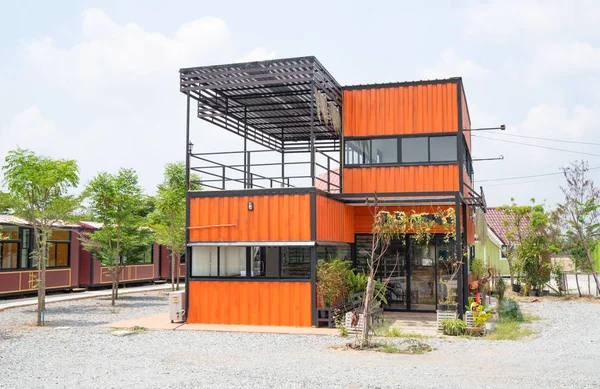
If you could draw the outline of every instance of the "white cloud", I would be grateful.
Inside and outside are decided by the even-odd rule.
[[[274,59],[276,55],[275,51],[270,51],[263,47],[257,47],[251,51],[246,55],[235,60],[235,62],[243,63],[244,62],[253,62],[258,61],[269,60]]]
[[[551,0],[547,1],[531,0],[494,0],[484,3],[477,2],[465,11],[465,31],[470,35],[503,40],[514,38],[521,40],[531,38],[557,36],[573,38],[578,37],[590,37],[597,36],[597,22],[600,18],[600,10],[594,0],[573,1],[563,0]]]
[[[475,78],[481,77],[487,75],[489,72],[473,61],[466,59],[460,57],[453,48],[446,48],[440,55],[440,60],[434,65],[430,67],[422,69],[419,73],[422,79],[434,79],[454,77]]]
[[[539,81],[545,77],[558,74],[565,75],[581,75],[584,73],[600,75],[600,47],[595,47],[588,43],[575,41],[567,43],[554,43],[541,46],[537,49],[531,63],[529,72],[533,81]]]
[[[184,159],[185,135],[185,97],[180,93],[177,73],[180,68],[232,62],[234,58],[233,39],[225,21],[215,17],[203,17],[181,25],[172,35],[147,30],[135,23],[119,24],[101,9],[88,9],[82,13],[82,40],[74,45],[66,46],[50,37],[39,37],[25,43],[25,49],[29,62],[48,84],[71,96],[63,103],[86,111],[81,124],[73,125],[71,116],[53,117],[56,124],[53,128],[61,128],[60,135],[46,141],[47,149],[30,142],[21,146],[56,157],[77,159],[80,163],[83,184],[98,171],[115,171],[120,167],[131,167],[138,171],[142,183],[148,192],[153,192],[162,175],[164,163]],[[240,138],[197,120],[192,109],[192,140],[195,144],[195,151],[218,151],[234,148]],[[274,54],[263,48],[250,51],[249,56],[268,56]],[[17,146],[16,138],[4,138],[3,146],[11,149]],[[11,132],[16,131],[11,124]]]

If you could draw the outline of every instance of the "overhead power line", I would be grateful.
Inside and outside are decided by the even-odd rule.
[[[600,146],[600,143],[577,141],[563,140],[552,138],[539,137],[522,135],[506,133],[507,132],[494,132],[493,135],[497,135],[517,137],[522,138],[542,140],[549,141],[564,143],[576,144],[587,145]],[[471,136],[475,136],[477,135],[473,135]]]
[[[531,175],[526,176],[508,177],[493,179],[479,180],[476,182],[483,182],[502,181],[520,179],[528,178],[532,178],[548,176],[557,175],[564,175],[564,173],[562,172],[559,172],[555,173],[550,173]],[[600,169],[600,167],[596,167],[592,168],[589,168],[589,171],[597,170]]]
[[[551,147],[532,144],[513,141],[501,139],[494,138],[478,135],[470,135],[473,137],[492,140],[509,143],[514,144],[522,145],[539,148],[557,151],[568,152],[583,155],[595,156],[600,157],[600,154],[590,153],[574,150],[563,149]]]

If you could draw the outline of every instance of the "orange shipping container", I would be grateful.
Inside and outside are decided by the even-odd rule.
[[[198,197],[190,199],[190,242],[285,241],[310,241],[310,194],[251,195],[224,197]],[[253,204],[253,210],[247,209],[250,200]]]
[[[245,325],[284,326],[311,326],[311,282],[252,282],[236,281],[232,282],[224,281],[189,281],[189,307],[187,323]]]

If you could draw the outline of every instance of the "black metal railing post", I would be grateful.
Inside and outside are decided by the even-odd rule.
[[[331,157],[327,156],[327,190],[329,194],[331,192],[330,183],[331,185],[330,171],[331,173],[330,164],[330,158]]]
[[[226,184],[226,167],[224,166],[222,166],[222,189],[225,190]]]

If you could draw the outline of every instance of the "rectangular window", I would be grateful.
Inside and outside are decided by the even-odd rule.
[[[354,165],[371,164],[371,149],[370,142],[372,141],[368,140],[351,140],[345,141],[345,163],[350,165]]]
[[[398,163],[398,145],[397,138],[382,138],[380,139],[372,139],[371,151],[372,159],[373,157],[372,163],[377,164],[394,163]]]
[[[281,274],[283,278],[310,278],[310,255],[311,247],[281,247],[282,256],[281,260],[282,266],[282,270]]]
[[[219,247],[219,277],[239,277],[246,274],[246,247]]]
[[[20,230],[22,235],[21,240],[21,245],[20,268],[25,269],[29,268],[30,249],[31,239],[31,230],[27,228],[24,228]]]
[[[192,276],[201,277],[216,277],[218,268],[218,247],[192,247],[191,274]]]
[[[456,136],[440,136],[436,137],[430,137],[430,162],[453,162],[457,160],[457,149]]]
[[[411,163],[428,162],[428,137],[412,137],[410,138],[403,138],[401,141],[401,147],[402,163]]]
[[[48,262],[47,267],[65,267],[69,266],[69,244],[65,243],[49,243],[48,248]]]
[[[2,242],[0,245],[0,269],[17,269],[18,260],[19,244],[16,242]]]
[[[50,238],[48,242],[48,258],[47,267],[69,267],[70,230],[53,230],[50,235]]]

